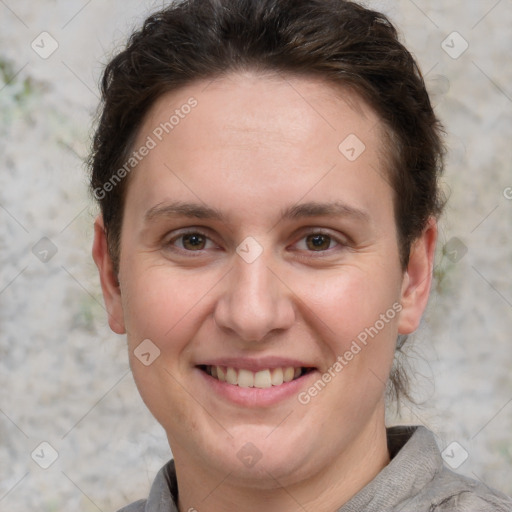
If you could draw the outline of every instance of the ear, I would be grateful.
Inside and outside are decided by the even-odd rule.
[[[426,227],[421,235],[413,244],[410,251],[409,263],[405,272],[402,285],[401,296],[402,312],[401,310],[398,326],[398,330],[399,334],[410,334],[418,328],[429,297],[432,280],[434,257],[438,233],[436,220],[432,217],[428,222]]]
[[[117,277],[114,271],[113,263],[108,250],[106,234],[102,217],[101,215],[96,218],[94,225],[94,238],[92,250],[92,255],[98,269],[104,300],[108,314],[109,327],[117,334],[126,334],[121,297],[121,293]]]

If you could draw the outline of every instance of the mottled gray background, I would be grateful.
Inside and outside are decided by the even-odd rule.
[[[78,0],[0,0],[0,373],[0,509],[12,511],[111,510],[145,495],[156,470],[171,456],[162,429],[144,408],[129,372],[124,338],[109,332],[90,249],[95,206],[88,199],[84,164],[98,95],[97,85],[102,65],[143,17],[162,2]],[[441,230],[434,295],[410,356],[420,406],[402,405],[403,423],[423,423],[436,432],[441,450],[456,440],[455,460],[467,451],[469,457],[457,470],[512,494],[512,345],[512,227],[512,131],[511,0],[440,1],[436,0],[367,2],[386,11],[401,29],[403,39],[417,57],[448,134],[449,155],[444,185],[451,198]],[[47,470],[36,463],[50,462],[51,449],[39,443],[48,442],[59,456]],[[55,52],[43,59],[31,46],[32,41],[40,54],[59,44]],[[46,30],[56,43],[40,33]],[[389,423],[398,421],[390,412]]]

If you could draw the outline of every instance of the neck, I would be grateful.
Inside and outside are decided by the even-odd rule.
[[[191,464],[189,460],[175,456],[175,460],[179,489],[179,512],[217,512],[236,509],[248,512],[290,512],[300,510],[314,510],[318,512],[332,512],[343,505],[375,477],[389,462],[385,425],[383,419],[379,424],[369,424],[337,458],[318,471],[299,481],[287,480],[286,482],[276,479],[267,471],[268,480],[259,487],[250,487],[239,481],[235,471],[222,474],[210,470],[203,465]]]

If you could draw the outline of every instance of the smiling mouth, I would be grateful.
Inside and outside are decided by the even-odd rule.
[[[265,369],[255,372],[245,369],[238,369],[231,367],[207,365],[200,365],[198,368],[218,381],[240,387],[251,388],[258,388],[263,389],[281,385],[285,383],[293,381],[314,370],[313,368],[299,367],[281,367]]]

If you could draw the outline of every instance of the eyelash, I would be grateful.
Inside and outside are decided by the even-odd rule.
[[[331,241],[335,243],[335,247],[324,250],[315,251],[306,249],[305,251],[309,253],[308,257],[314,257],[316,258],[324,256],[331,255],[333,250],[340,250],[350,246],[350,242],[346,240],[343,240],[320,228],[318,229],[312,230],[302,235],[298,241],[304,241],[308,236],[321,235],[329,237]],[[198,228],[180,233],[165,242],[166,247],[171,248],[173,251],[193,257],[198,257],[203,255],[206,249],[202,249],[195,251],[178,247],[172,244],[188,235],[199,235],[207,240],[207,242],[213,242],[212,238]],[[299,249],[296,252],[303,251]],[[296,241],[294,245],[298,244]]]

